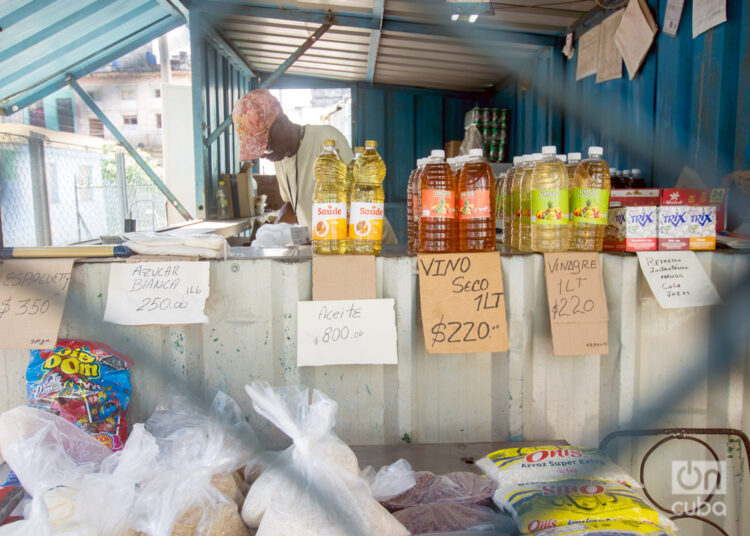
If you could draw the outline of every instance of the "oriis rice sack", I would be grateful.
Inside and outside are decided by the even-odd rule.
[[[476,462],[478,467],[501,487],[528,483],[553,481],[564,478],[595,479],[620,482],[631,487],[641,488],[640,484],[617,465],[602,451],[596,448],[556,445],[539,446],[502,449],[491,453]]]
[[[638,522],[621,520],[622,521],[603,521],[586,523],[534,532],[534,536],[639,536],[643,535],[650,536],[675,536],[673,531],[661,526]]]
[[[511,513],[518,527],[521,532],[535,534],[543,530],[599,521],[626,521],[656,525],[661,524],[673,529],[672,523],[652,508],[632,489],[620,483],[595,480],[584,480],[569,479],[540,483],[510,486],[498,490],[493,497],[494,502],[501,508]]]
[[[85,430],[95,438],[114,451],[122,450],[127,434],[125,414],[132,392],[129,369],[133,364],[127,357],[117,354],[104,344],[72,339],[60,339],[52,350],[31,350],[31,359],[26,373],[28,402],[30,406],[46,410],[57,415]]]

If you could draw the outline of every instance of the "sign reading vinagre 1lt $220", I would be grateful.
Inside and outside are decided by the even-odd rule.
[[[445,353],[475,353],[507,351],[509,347],[500,256],[495,252],[482,253],[436,254],[419,254],[417,260],[419,275],[420,301],[426,353],[440,354]]]

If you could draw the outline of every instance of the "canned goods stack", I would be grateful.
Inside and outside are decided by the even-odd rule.
[[[465,129],[468,129],[472,125],[476,126],[483,137],[485,153],[489,161],[496,161],[500,162],[507,161],[508,155],[508,138],[509,110],[505,108],[474,108],[465,114]]]

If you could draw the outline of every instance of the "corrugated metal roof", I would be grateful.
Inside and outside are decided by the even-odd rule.
[[[0,3],[0,113],[10,114],[64,86],[66,74],[70,73],[76,78],[80,78],[135,48],[184,23],[181,13],[166,0],[7,0]]]
[[[493,2],[494,16],[481,16],[474,25],[462,20],[447,26],[449,14],[443,22],[447,6],[444,1],[392,0],[285,1],[281,7],[244,0],[205,0],[195,5],[212,17],[214,25],[222,31],[257,70],[269,73],[279,68],[322,24],[326,10],[333,12],[333,26],[287,69],[286,73],[330,78],[464,91],[476,91],[493,85],[505,78],[509,72],[533,60],[542,46],[549,46],[596,4],[591,0],[575,0],[538,6],[540,0],[512,0]],[[488,55],[502,61],[488,61]],[[383,14],[381,27],[380,10]]]

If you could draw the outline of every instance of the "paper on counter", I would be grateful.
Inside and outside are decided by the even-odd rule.
[[[655,36],[658,31],[658,27],[648,6],[644,0],[631,0],[623,13],[620,25],[615,34],[615,43],[622,56],[628,70],[630,80],[634,79],[644,60],[653,42]]]
[[[600,25],[600,31],[599,50],[596,74],[596,83],[622,78],[622,57],[614,41],[614,36],[620,24],[624,12],[621,10],[604,20]]]
[[[668,0],[665,14],[664,23],[662,29],[663,33],[672,36],[676,36],[679,26],[684,4],[684,0]]]
[[[679,308],[714,305],[721,303],[721,299],[713,284],[707,275],[694,251],[655,251],[653,252],[637,252],[641,269],[655,297],[662,308]]]
[[[576,80],[580,80],[591,75],[596,74],[599,51],[599,45],[601,26],[596,26],[581,36],[578,41],[578,55],[576,73]]]
[[[711,28],[727,21],[726,12],[726,0],[693,0],[692,27],[692,33],[694,38]]]

